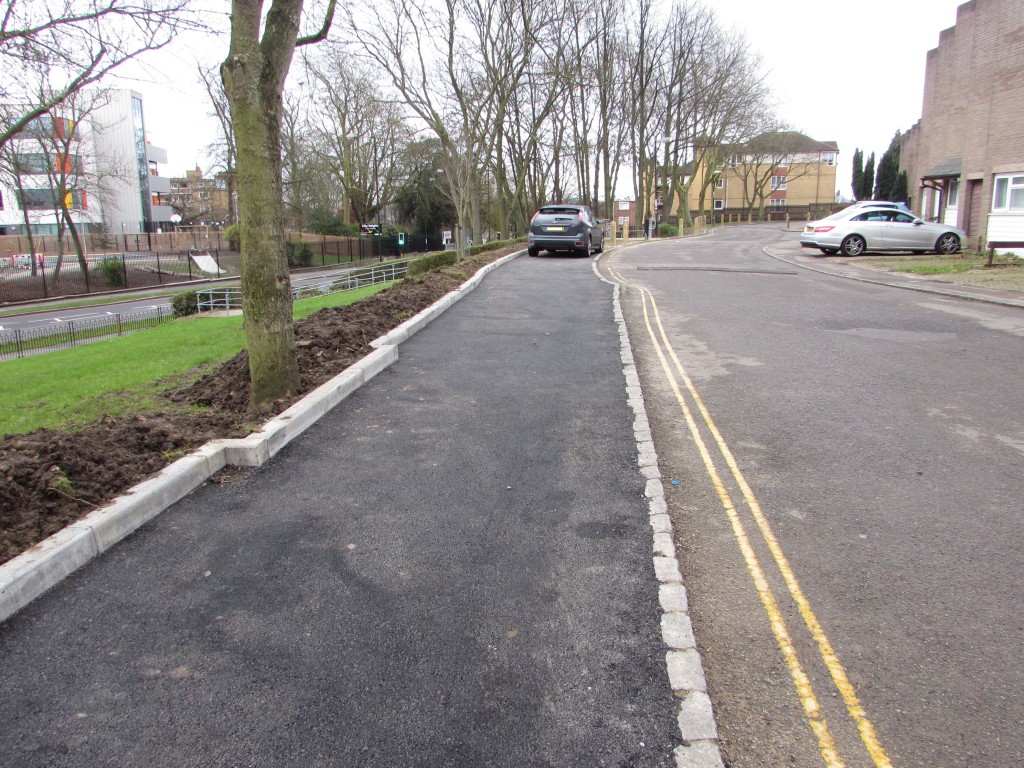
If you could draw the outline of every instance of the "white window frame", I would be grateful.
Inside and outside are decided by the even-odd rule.
[[[1024,213],[1024,171],[1018,173],[1002,174],[995,176],[994,180],[991,212],[996,213]]]
[[[771,190],[776,191],[787,190],[788,176],[780,175],[773,175],[771,178]]]
[[[618,225],[620,226],[629,224],[629,216],[620,216],[617,220]]]
[[[723,189],[725,184],[724,178],[718,176],[715,180],[714,189]]]
[[[769,208],[780,208],[785,207],[789,204],[785,198],[769,198]]]
[[[959,194],[959,179],[954,179],[949,182],[947,189],[947,196],[946,203],[947,207],[958,208]]]
[[[714,206],[714,210],[724,210],[725,206],[725,200],[717,199],[713,201]]]

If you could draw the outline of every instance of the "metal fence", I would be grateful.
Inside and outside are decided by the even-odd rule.
[[[111,315],[107,317],[66,322],[32,329],[12,329],[0,331],[0,360],[14,359],[57,349],[68,348],[91,342],[157,326],[172,319],[172,313],[160,306],[153,310]]]
[[[410,264],[417,259],[409,258],[323,275],[304,278],[292,278],[291,283],[292,300],[297,301],[349,291],[376,284],[398,280],[408,275]],[[242,298],[241,289],[237,286],[224,286],[197,290],[197,305],[200,313],[204,312],[237,310],[242,308]]]
[[[219,234],[214,247],[166,251],[153,248],[171,235],[143,234],[117,237],[118,243],[128,245],[124,251],[101,253],[94,251],[80,261],[72,249],[64,252],[64,256],[45,255],[38,242],[35,255],[20,250],[22,238],[5,235],[6,247],[0,260],[0,303],[22,302],[102,292],[153,287],[168,284],[239,276],[241,263],[240,254],[220,245]],[[287,242],[290,268],[326,267],[399,257],[409,253],[424,253],[442,249],[441,242],[423,236],[409,235],[400,247],[397,237],[334,237],[289,233]]]
[[[176,253],[143,253],[133,252],[92,256],[80,261],[75,255],[61,257],[14,254],[0,260],[0,302],[23,302],[65,296],[143,288],[190,281],[237,276],[240,270],[240,258],[237,253],[216,251],[187,251]]]

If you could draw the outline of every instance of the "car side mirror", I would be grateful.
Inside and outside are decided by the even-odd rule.
[[[925,222],[921,219],[915,219],[913,223],[915,227],[916,226],[919,226],[924,224]]]

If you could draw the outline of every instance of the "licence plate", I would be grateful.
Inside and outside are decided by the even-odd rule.
[[[550,227],[545,227],[545,231],[550,232],[562,232],[566,231],[566,227],[562,226],[548,226]]]

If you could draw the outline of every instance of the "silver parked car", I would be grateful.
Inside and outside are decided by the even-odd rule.
[[[912,213],[891,207],[870,207],[859,206],[849,208],[818,221],[808,223],[801,234],[800,243],[803,247],[818,249],[827,255],[841,253],[846,256],[857,256],[870,251],[910,251],[916,253],[931,251],[947,255],[958,253],[967,235],[963,230],[943,224],[926,222]]]
[[[541,250],[553,251],[568,251],[581,256],[589,256],[591,252],[599,253],[603,251],[604,239],[604,230],[602,225],[587,206],[576,204],[543,205],[534,215],[530,223],[528,233],[528,252],[530,256],[538,256]]]
[[[847,208],[840,212],[848,211],[854,208],[866,208],[870,207],[889,208],[899,209],[909,213],[913,213],[905,202],[898,202],[874,200],[865,200],[851,203]]]

